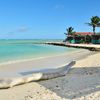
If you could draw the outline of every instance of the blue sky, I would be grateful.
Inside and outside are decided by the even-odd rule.
[[[86,25],[85,23],[89,22],[91,17],[92,16],[96,16],[94,15],[100,16],[100,0],[0,0],[0,38],[7,39],[44,39],[42,38],[49,39],[56,39],[54,38],[61,39],[59,38],[64,39],[65,37],[63,33],[66,32],[66,28],[70,26],[74,27],[75,31],[80,31],[84,32],[88,31],[92,32],[92,28]],[[99,27],[98,29],[97,27],[96,31],[100,31]]]

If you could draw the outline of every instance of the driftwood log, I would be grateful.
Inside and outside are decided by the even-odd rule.
[[[0,89],[4,89],[12,87],[18,85],[23,84],[34,81],[44,80],[58,77],[65,76],[69,70],[75,63],[75,61],[71,61],[70,63],[62,67],[54,69],[50,69],[52,70],[45,72],[47,71],[43,72],[40,72],[34,73],[27,75],[19,77],[5,78],[0,78]]]

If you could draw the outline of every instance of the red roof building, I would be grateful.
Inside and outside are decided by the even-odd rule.
[[[79,35],[93,35],[93,32],[77,32],[74,34]]]

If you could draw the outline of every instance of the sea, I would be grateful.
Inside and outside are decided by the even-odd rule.
[[[3,39],[1,40],[0,41],[0,63],[3,63],[13,61],[17,61],[29,59],[35,59],[45,57],[52,56],[61,55],[59,54],[69,53],[69,52],[77,50],[78,49],[73,48],[69,48],[65,47],[55,46],[43,44],[41,43],[48,42],[61,42],[64,40],[58,39],[33,39],[30,40],[26,39],[22,40],[14,39],[9,39],[7,40]]]

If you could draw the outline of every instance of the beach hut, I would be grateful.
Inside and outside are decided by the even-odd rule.
[[[72,43],[91,43],[91,37],[93,33],[91,32],[77,32],[73,35],[69,35],[66,40],[67,42]]]

